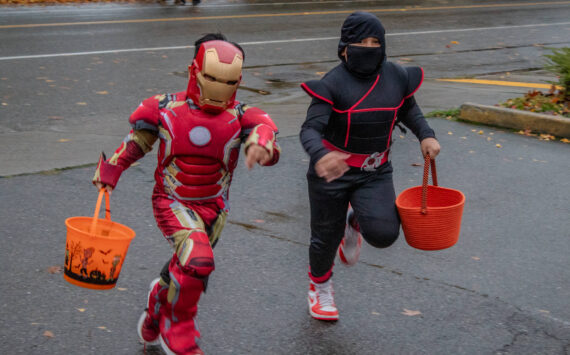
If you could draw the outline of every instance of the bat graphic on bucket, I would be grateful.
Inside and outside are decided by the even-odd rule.
[[[109,194],[107,190],[104,188],[100,190],[93,217],[68,217],[65,222],[67,229],[64,275],[64,279],[72,284],[89,289],[112,289],[116,284],[130,244],[136,233],[130,228],[111,220]],[[105,213],[105,219],[98,218],[103,196],[105,195],[106,206]]]

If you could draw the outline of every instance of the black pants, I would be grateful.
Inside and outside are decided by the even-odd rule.
[[[398,237],[400,225],[400,221],[395,204],[395,194],[392,177],[392,167],[389,161],[374,172],[364,172],[356,168],[352,168],[340,178],[329,183],[318,177],[311,166],[307,174],[308,185],[311,213],[311,238],[309,252],[309,257],[312,277],[318,278],[328,273],[332,268],[336,252],[344,234],[348,204],[353,208],[364,239],[371,245],[378,248],[384,248],[393,244]]]

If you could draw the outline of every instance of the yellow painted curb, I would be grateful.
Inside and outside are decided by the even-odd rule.
[[[504,81],[494,80],[472,79],[436,79],[436,81],[452,82],[463,83],[468,83],[486,85],[502,86],[519,87],[535,88],[544,89],[550,89],[553,84],[528,83],[524,82],[518,82]],[[560,86],[555,86],[559,91],[563,88]]]
[[[460,118],[467,121],[513,129],[518,130],[530,130],[536,132],[547,133],[559,137],[570,138],[570,118],[560,118],[560,117],[500,107],[482,105],[471,103],[466,103],[460,106]]]

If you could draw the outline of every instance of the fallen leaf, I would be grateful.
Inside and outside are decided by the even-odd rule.
[[[451,41],[451,44],[455,44],[456,45],[460,44],[460,42],[456,41]]]
[[[102,95],[107,95],[109,94],[108,91],[96,91],[97,94]]]
[[[420,167],[424,165],[422,164],[416,163],[412,163],[411,166]]]
[[[555,137],[553,135],[547,134],[540,134],[540,135],[539,139],[542,140],[555,140]]]
[[[373,311],[372,310],[371,314],[376,315],[380,315],[380,313]]]
[[[401,312],[401,314],[408,316],[415,316],[423,314],[420,311],[410,310],[403,308],[404,312]]]
[[[570,139],[564,138],[563,137],[560,141],[564,143],[570,143]]]
[[[8,106],[8,103],[2,102],[2,104],[0,105],[4,106]]]
[[[88,104],[85,102],[77,102],[76,105],[85,106]]]
[[[478,257],[473,256],[472,258],[473,260],[477,260],[477,261],[481,259]]]
[[[496,144],[497,149],[498,148],[501,148],[503,146],[500,144]]]
[[[59,139],[58,142],[62,142],[61,143],[70,141],[70,139]]]
[[[103,330],[104,330],[108,329],[104,326],[100,326],[96,328]]]
[[[52,266],[47,269],[48,273],[53,274],[57,274],[61,273],[63,268],[60,266]]]
[[[87,310],[84,308],[77,308],[78,311],[83,313],[84,312]]]
[[[470,154],[474,154],[476,152],[472,150],[469,151]]]
[[[131,167],[137,166],[140,165],[140,162],[136,162],[132,164],[131,163]]]
[[[453,135],[453,132],[449,131],[448,130],[448,135]]]
[[[491,141],[493,139],[491,137],[487,137],[486,139],[487,141]]]
[[[128,288],[124,288],[118,287],[117,289],[120,291],[126,291],[127,289]]]
[[[484,134],[484,131],[483,130],[479,130],[478,133],[480,135]]]
[[[451,48],[451,46],[452,45],[448,44],[444,47],[449,48]]]
[[[61,116],[49,116],[48,119],[56,120],[60,120],[64,118]]]
[[[259,219],[255,219],[254,222],[257,223],[261,223],[259,224],[265,223],[265,220]]]
[[[316,75],[321,76],[322,76],[327,73],[325,72],[316,72]]]
[[[54,336],[53,332],[49,331],[46,330],[43,334],[43,336],[51,338],[55,337]]]
[[[461,139],[467,139],[467,137],[463,136],[461,137],[459,138]]]
[[[550,312],[551,311],[540,309],[539,312],[549,314]]]

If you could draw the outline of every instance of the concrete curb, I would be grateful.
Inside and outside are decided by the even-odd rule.
[[[531,130],[535,132],[547,133],[559,137],[570,138],[570,119],[518,110],[500,107],[482,105],[471,103],[466,103],[460,106],[460,118],[467,121],[508,128],[520,130]]]

